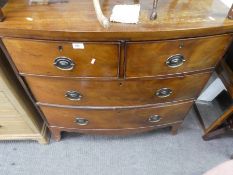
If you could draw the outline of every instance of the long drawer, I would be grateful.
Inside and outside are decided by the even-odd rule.
[[[117,77],[118,73],[118,69],[120,48],[118,42],[105,42],[79,43],[59,42],[39,41],[20,39],[14,39],[4,38],[3,41],[16,66],[20,73],[31,74],[36,74],[53,76],[82,77]]]
[[[142,77],[162,75],[189,72],[215,67],[219,60],[223,55],[231,40],[231,35],[224,35],[222,36],[217,36],[204,38],[190,39],[174,40],[170,41],[146,42],[129,42],[126,47],[127,49],[126,57],[127,61],[126,74],[127,77]]]
[[[147,108],[131,109],[105,110],[93,110],[77,109],[59,108],[55,107],[41,106],[41,108],[47,119],[50,127],[52,126],[68,128],[85,129],[119,129],[134,128],[155,126],[164,125],[170,124],[176,122],[182,122],[185,116],[189,110],[193,103],[192,101],[186,101],[188,102],[178,103],[162,106]]]
[[[28,85],[37,102],[55,104],[65,105],[82,106],[129,106],[151,104],[158,103],[162,103],[171,101],[175,101],[187,99],[194,98],[199,94],[204,85],[210,77],[210,73],[205,73],[201,74],[197,74],[178,78],[161,79],[125,80],[111,80],[113,81],[105,80],[85,80],[61,78],[39,77],[30,76],[25,78]]]

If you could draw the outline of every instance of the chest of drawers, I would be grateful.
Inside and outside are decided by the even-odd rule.
[[[171,127],[174,135],[180,126],[189,110],[211,75],[214,69],[226,51],[232,39],[233,22],[225,17],[229,11],[220,1],[206,0],[202,2],[207,11],[199,11],[200,6],[194,2],[189,2],[185,7],[182,1],[175,6],[172,1],[164,1],[160,3],[161,8],[160,15],[156,21],[147,20],[148,1],[143,1],[141,5],[141,21],[138,25],[114,24],[108,29],[102,29],[95,17],[94,11],[87,11],[91,1],[78,1],[72,0],[64,4],[54,4],[47,6],[28,6],[26,1],[20,1],[12,0],[4,10],[7,19],[0,24],[0,32],[2,36],[1,46],[7,55],[12,66],[35,105],[42,115],[56,140],[60,140],[62,131],[98,134],[127,134],[143,132],[163,127]],[[114,1],[109,1],[109,8],[106,8],[105,13],[109,13],[109,9],[114,5]],[[16,4],[20,5],[20,9],[14,12],[10,11]],[[171,9],[177,13],[177,18],[169,15]],[[80,12],[78,16],[69,16],[75,12]],[[205,16],[211,10],[211,19]],[[195,21],[188,21],[192,15]],[[210,21],[213,17],[216,21]],[[221,20],[225,22],[220,24]],[[133,3],[129,0],[126,2]]]

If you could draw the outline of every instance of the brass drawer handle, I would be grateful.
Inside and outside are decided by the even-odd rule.
[[[171,89],[167,88],[162,88],[158,90],[157,89],[156,96],[160,98],[165,98],[170,96],[173,92]]]
[[[82,98],[83,97],[82,94],[76,91],[70,90],[71,91],[67,91],[65,95],[66,98],[73,101],[80,101]]]
[[[54,64],[58,69],[63,70],[71,70],[73,69],[75,65],[73,61],[69,58],[65,57],[57,57],[54,62]]]
[[[150,120],[148,121],[152,123],[156,123],[160,121],[161,121],[161,117],[158,115],[153,115],[151,116],[150,116],[148,120]]]
[[[88,125],[89,121],[87,119],[81,118],[76,118],[75,121],[76,124],[83,126]]]
[[[177,55],[174,55],[168,58],[166,62],[167,66],[173,68],[179,67],[186,61],[183,55],[179,54],[175,54]]]

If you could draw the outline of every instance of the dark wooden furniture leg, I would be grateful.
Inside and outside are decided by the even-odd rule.
[[[207,141],[215,138],[219,136],[229,132],[231,130],[230,127],[220,127],[225,121],[229,119],[233,112],[233,106],[232,106],[221,116],[207,128],[206,127],[202,119],[202,117],[198,109],[196,104],[194,104],[194,109],[197,115],[199,121],[204,131],[203,139]]]
[[[208,133],[204,135],[203,135],[202,139],[203,137],[203,140],[207,141],[215,138],[220,136],[221,135],[225,134],[227,132],[226,128],[222,128],[218,129],[209,133]]]
[[[52,127],[48,128],[50,129],[52,136],[52,138],[56,141],[60,141],[61,139],[61,130],[58,128]]]
[[[231,117],[230,119],[226,121],[225,126],[226,127],[219,128],[204,135],[203,138],[203,139],[207,141],[208,140],[214,139],[215,138],[221,135],[232,132],[233,130],[233,120]]]
[[[173,125],[172,124],[171,131],[172,135],[177,135],[178,131],[178,130],[181,126],[181,123],[177,123]]]
[[[5,17],[1,8],[0,9],[0,22],[2,22],[3,21]]]

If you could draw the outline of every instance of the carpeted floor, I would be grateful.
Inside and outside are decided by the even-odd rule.
[[[52,141],[49,145],[40,145],[35,142],[0,142],[0,174],[3,175],[200,175],[207,170],[220,163],[229,159],[230,155],[233,154],[233,141],[232,137],[228,136],[206,142],[201,139],[202,132],[192,110],[184,123],[177,136],[170,135],[169,129],[163,129],[148,133],[138,135],[123,137],[114,137],[92,136],[65,133],[61,142],[56,142]]]

